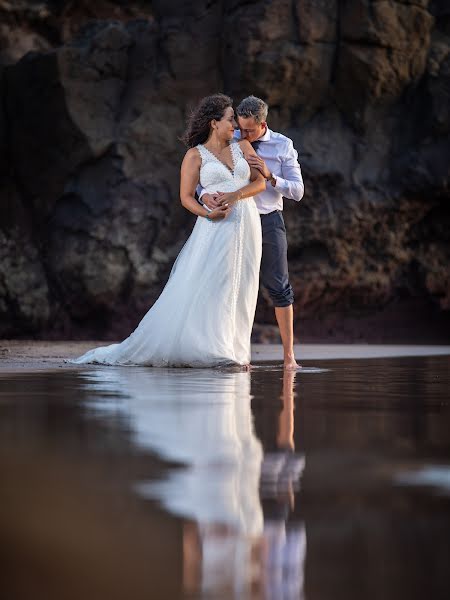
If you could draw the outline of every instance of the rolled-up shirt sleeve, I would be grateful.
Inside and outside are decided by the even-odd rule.
[[[299,201],[301,200],[304,194],[304,185],[300,165],[298,161],[298,154],[293,145],[293,141],[287,140],[286,149],[283,155],[281,167],[282,172],[282,176],[276,175],[275,174],[276,180],[275,190],[282,194],[283,197]]]

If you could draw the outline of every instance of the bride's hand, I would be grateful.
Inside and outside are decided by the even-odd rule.
[[[238,190],[234,192],[222,193],[218,193],[216,200],[218,202],[219,206],[222,206],[226,204],[231,207],[239,200],[240,200],[240,195]]]
[[[227,204],[223,204],[208,213],[208,218],[215,221],[216,220],[222,220],[226,218],[230,212],[231,211],[231,207]]]

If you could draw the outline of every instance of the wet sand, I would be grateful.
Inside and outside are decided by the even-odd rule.
[[[46,341],[24,340],[1,340],[0,345],[0,372],[29,371],[53,369],[79,369],[79,366],[65,363],[64,359],[73,358],[82,354],[91,348],[114,342],[94,341]],[[361,359],[399,357],[430,356],[450,355],[450,345],[392,345],[358,344],[299,344],[295,346],[297,361],[318,360]],[[282,360],[282,347],[278,344],[252,344],[252,361],[257,363],[264,362],[273,363]]]
[[[84,351],[89,343],[11,343],[0,378],[0,546],[3,570],[3,597],[18,600],[120,600],[126,596],[138,600],[269,600],[313,598],[340,600],[444,600],[450,597],[450,486],[450,374],[448,356],[379,357],[387,348],[366,347],[377,359],[315,360],[299,374],[284,372],[278,363],[261,364],[250,371],[90,367],[74,367],[61,363],[62,355]],[[356,349],[351,346],[320,346],[321,355],[334,351],[334,359]],[[263,347],[265,358],[279,348]],[[401,352],[418,352],[417,345]]]

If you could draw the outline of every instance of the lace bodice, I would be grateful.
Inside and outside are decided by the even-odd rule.
[[[232,171],[221,161],[204,146],[200,144],[196,146],[200,154],[202,162],[200,170],[200,185],[207,191],[215,191],[219,190],[225,192],[234,191],[248,184],[250,180],[250,168],[238,143],[233,141],[230,145],[231,153],[234,167]]]

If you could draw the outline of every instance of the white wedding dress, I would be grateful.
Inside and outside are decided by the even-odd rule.
[[[95,363],[114,365],[135,365],[183,367],[206,367],[250,364],[250,338],[256,307],[262,246],[260,217],[253,197],[235,203],[229,216],[224,220],[213,222],[199,216],[192,232],[175,262],[168,281],[159,298],[143,318],[134,332],[123,342],[93,349],[71,362],[78,364]],[[200,184],[208,192],[231,192],[241,188],[249,183],[250,169],[237,142],[230,145],[234,168],[233,172],[202,145],[196,147],[201,155]]]

